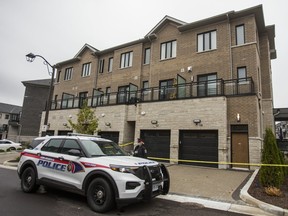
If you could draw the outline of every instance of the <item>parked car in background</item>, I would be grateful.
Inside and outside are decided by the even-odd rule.
[[[1,149],[5,151],[10,150],[15,150],[23,148],[21,147],[23,146],[19,143],[16,143],[10,140],[4,139],[2,140],[0,140],[0,151]]]

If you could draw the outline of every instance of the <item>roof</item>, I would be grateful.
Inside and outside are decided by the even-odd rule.
[[[19,114],[22,110],[22,107],[14,105],[2,103],[0,103],[0,112],[3,113],[15,114]]]
[[[88,49],[92,51],[94,53],[99,51],[99,50],[90,45],[86,43],[78,52],[74,57],[74,58],[66,60],[67,61],[63,61],[56,64],[56,68],[61,67],[63,65],[75,62],[80,61],[81,57],[81,56],[86,49]]]
[[[144,36],[144,38],[123,44],[110,48],[100,51],[88,44],[85,44],[75,56],[74,58],[59,63],[55,66],[60,66],[66,64],[72,63],[80,60],[81,55],[85,49],[89,49],[93,51],[95,56],[96,56],[111,52],[115,50],[136,44],[141,43],[148,42],[152,39],[157,38],[156,33],[168,23],[173,23],[177,26],[179,31],[182,32],[192,29],[222,21],[225,21],[251,15],[255,16],[257,26],[259,34],[267,33],[269,41],[270,47],[270,55],[271,59],[275,59],[277,55],[276,54],[275,44],[274,40],[275,36],[275,26],[273,25],[269,26],[265,26],[264,18],[263,9],[262,5],[257,5],[257,6],[238,11],[231,11],[218,15],[205,19],[194,22],[188,23],[182,21],[172,17],[166,15],[163,19]]]
[[[49,87],[50,85],[51,79],[40,79],[42,80],[38,80],[22,81],[22,82],[25,87],[28,85],[34,85],[41,86],[45,86]]]

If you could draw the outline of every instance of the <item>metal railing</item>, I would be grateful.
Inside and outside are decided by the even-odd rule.
[[[171,100],[188,99],[208,97],[223,96],[228,96],[245,95],[254,94],[254,83],[251,77],[243,79],[238,79],[226,80],[220,79],[198,82],[194,82],[164,87],[155,87],[143,89],[137,91],[115,92],[84,98],[75,97],[67,98],[61,100],[53,101],[51,107],[52,110],[80,108],[82,106],[84,99],[88,99],[88,106],[93,107],[113,105],[122,104],[134,104],[146,102],[154,102]]]

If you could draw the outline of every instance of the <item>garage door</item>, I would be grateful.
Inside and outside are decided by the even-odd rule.
[[[115,142],[116,143],[120,142],[119,141],[119,132],[113,132],[104,131],[97,133],[103,138],[111,140]]]
[[[201,130],[184,130],[180,132],[179,157],[179,159],[184,160],[194,160],[201,161],[218,162],[218,131],[212,130],[203,131]],[[197,163],[181,162],[179,163],[201,166],[214,167],[218,167],[218,164]]]
[[[148,157],[165,158],[169,159],[170,157],[170,130],[141,130],[140,137],[144,140],[146,148],[148,153]],[[169,162],[169,160],[166,160],[162,162]]]

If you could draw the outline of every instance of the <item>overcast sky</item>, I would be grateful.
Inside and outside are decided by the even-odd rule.
[[[99,50],[102,50],[142,38],[166,15],[170,16],[188,23],[193,22],[231,11],[238,11],[261,4],[263,5],[265,22],[266,26],[275,24],[276,32],[275,41],[278,59],[272,60],[272,65],[274,100],[274,107],[288,107],[288,72],[286,64],[288,60],[288,45],[287,41],[288,35],[288,29],[287,25],[288,17],[287,7],[288,1],[282,0],[209,0],[196,1],[190,0],[0,0],[0,102],[22,106],[25,88],[21,82],[31,80],[50,78],[47,69],[39,57],[32,64],[26,61],[25,55],[31,52],[45,57],[52,65],[74,57],[86,42]]]

